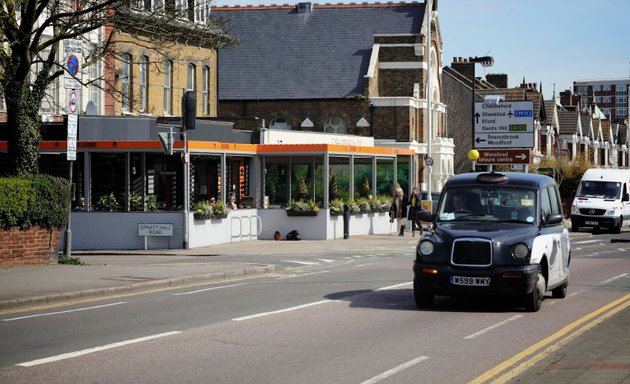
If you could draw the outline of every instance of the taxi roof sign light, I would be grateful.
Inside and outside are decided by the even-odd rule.
[[[507,175],[503,175],[505,174],[490,172],[492,173],[482,173],[478,175],[476,179],[479,183],[488,184],[501,184],[505,183],[509,180],[508,179]]]

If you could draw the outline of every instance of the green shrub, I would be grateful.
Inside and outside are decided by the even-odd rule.
[[[32,177],[16,178],[0,178],[0,228],[4,229],[15,227],[26,229],[36,225],[47,228],[63,228],[68,221],[70,202],[70,188],[69,183],[66,179],[43,175],[37,175]]]

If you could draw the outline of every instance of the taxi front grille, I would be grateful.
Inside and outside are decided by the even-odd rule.
[[[459,266],[490,266],[492,263],[492,243],[490,240],[480,239],[458,239],[454,241],[451,258],[451,264]]]

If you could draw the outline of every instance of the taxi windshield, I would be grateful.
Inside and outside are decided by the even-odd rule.
[[[505,222],[534,223],[536,219],[536,192],[532,189],[509,187],[501,187],[494,185],[492,186],[458,187],[454,187],[447,190],[437,212],[437,221],[468,221],[475,220]]]

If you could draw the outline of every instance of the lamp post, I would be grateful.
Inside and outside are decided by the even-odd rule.
[[[481,57],[470,57],[468,62],[472,63],[472,92],[471,115],[471,150],[475,150],[475,79],[475,64],[480,63],[484,67],[488,67],[492,66],[494,62],[494,58],[491,56],[483,56]],[[475,159],[473,162],[473,172],[475,169]]]

